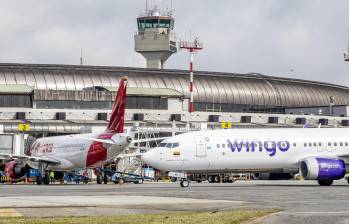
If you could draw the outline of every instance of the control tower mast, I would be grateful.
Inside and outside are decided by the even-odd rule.
[[[135,35],[135,51],[143,55],[146,60],[147,68],[163,69],[166,61],[172,54],[177,52],[176,39],[175,33],[173,32],[174,26],[174,19],[172,16],[172,10],[165,13],[161,13],[157,7],[153,7],[155,8],[150,10],[146,9],[146,14],[137,18],[138,31]]]

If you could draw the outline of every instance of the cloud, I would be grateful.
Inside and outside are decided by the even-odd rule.
[[[173,1],[176,19],[175,29],[179,38],[189,39],[190,32],[194,35],[199,35],[206,48],[195,56],[195,67],[201,70],[220,71],[242,73],[253,72],[281,76],[307,79],[349,85],[349,65],[343,62],[343,53],[346,48],[349,16],[348,12],[349,2],[345,0],[329,1],[303,0],[253,0],[249,1],[239,0],[228,0],[212,1],[192,0],[180,1]],[[140,67],[145,66],[144,59],[134,51],[134,41],[133,36],[136,31],[136,18],[145,6],[145,0],[73,0],[52,0],[48,1],[38,0],[4,0],[0,9],[0,25],[2,32],[0,39],[0,62],[79,64],[80,49],[83,48],[85,63],[93,65],[108,65]],[[188,61],[187,52],[180,52],[168,59],[167,68],[187,69]],[[154,0],[149,3],[159,4],[165,9],[170,1]]]

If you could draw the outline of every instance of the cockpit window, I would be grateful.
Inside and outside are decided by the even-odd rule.
[[[157,146],[159,147],[174,148],[179,147],[179,143],[177,142],[175,143],[161,143]]]
[[[166,147],[166,144],[168,143],[160,143],[158,147]]]

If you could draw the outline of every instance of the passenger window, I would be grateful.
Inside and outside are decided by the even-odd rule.
[[[340,146],[343,146],[343,144],[344,143],[340,142]]]
[[[220,148],[220,144],[217,144],[217,148]]]
[[[172,148],[172,143],[167,143],[166,147],[168,148]]]
[[[222,144],[222,148],[225,148],[225,144]]]
[[[172,148],[174,148],[179,147],[179,143],[173,143]]]
[[[304,147],[307,147],[307,143],[304,143]]]
[[[331,143],[329,141],[328,146],[331,146]]]
[[[337,146],[337,143],[335,141],[334,146]]]
[[[309,147],[313,146],[312,145],[312,143],[309,143]]]
[[[166,147],[166,144],[168,143],[160,143],[158,147]]]
[[[296,147],[296,143],[293,143],[293,146]]]
[[[317,146],[316,143],[313,143],[313,146],[316,147]]]
[[[348,146],[348,142],[345,142],[345,146]]]
[[[318,144],[321,148],[322,144],[321,143]]]

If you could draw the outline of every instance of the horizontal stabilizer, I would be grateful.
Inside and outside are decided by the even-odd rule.
[[[78,138],[92,141],[99,142],[107,144],[115,144],[115,142],[109,139],[102,139],[92,138],[80,136],[70,136],[72,137],[76,137]]]

